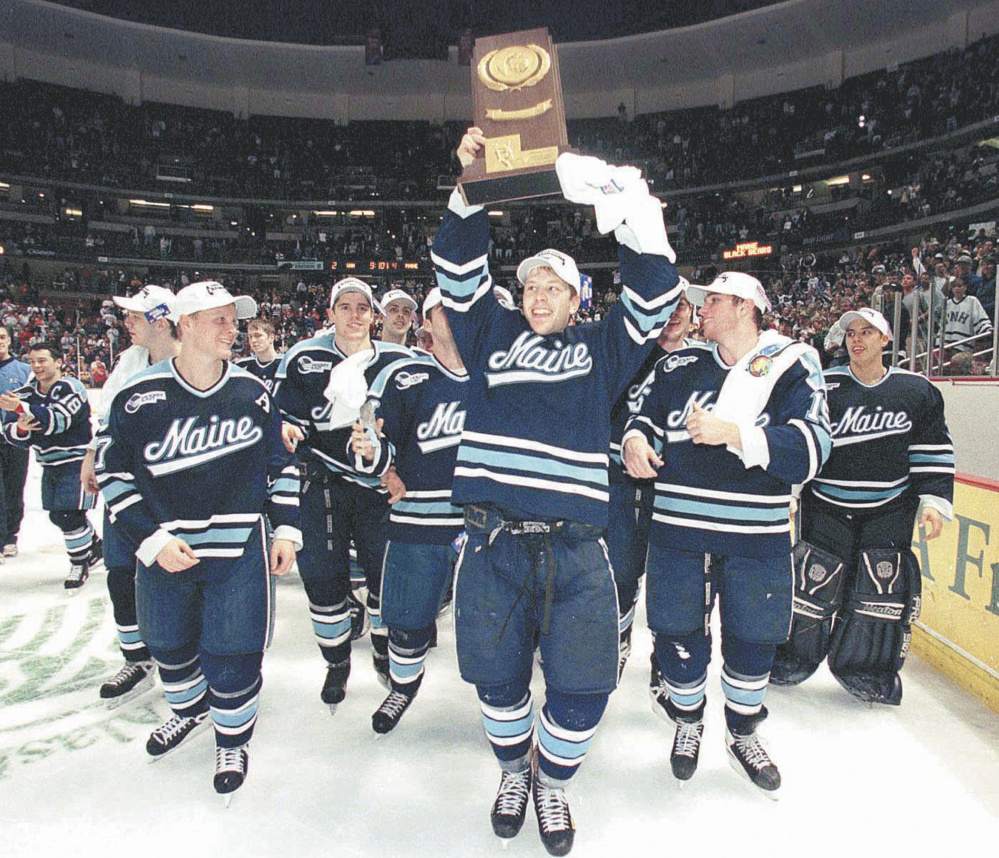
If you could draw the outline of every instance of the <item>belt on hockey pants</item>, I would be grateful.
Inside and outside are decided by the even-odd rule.
[[[465,530],[489,533],[486,547],[491,547],[500,533],[527,537],[533,542],[532,549],[540,548],[545,558],[546,575],[544,583],[544,597],[542,633],[549,634],[552,608],[554,598],[555,564],[549,536],[558,535],[579,539],[599,539],[604,535],[604,531],[591,525],[567,520],[546,521],[530,520],[511,520],[503,518],[496,509],[468,504],[464,506]],[[532,580],[534,568],[532,564]]]

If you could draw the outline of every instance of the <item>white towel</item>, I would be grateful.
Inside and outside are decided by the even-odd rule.
[[[676,256],[667,239],[660,201],[650,193],[647,184],[638,168],[631,166],[616,167],[594,157],[564,153],[556,160],[556,169],[565,198],[572,202],[593,205],[598,230],[602,235],[613,231],[618,241],[636,252],[662,255],[675,263]]]
[[[556,170],[563,193],[566,199],[572,202],[594,206],[598,230],[602,235],[611,232],[624,222],[629,203],[633,195],[648,195],[648,188],[638,168],[631,166],[617,167],[595,157],[563,153],[556,160]]]
[[[758,465],[764,468],[769,464],[770,456],[764,433],[755,423],[768,403],[774,387],[784,373],[811,347],[781,335],[772,329],[760,333],[757,345],[732,366],[720,391],[712,413],[720,419],[734,423],[739,427],[743,447],[742,451],[729,445],[728,450],[738,456],[747,468]],[[765,374],[751,374],[748,367],[757,359],[770,362]]]
[[[361,406],[367,398],[368,386],[363,372],[374,358],[375,354],[374,349],[366,349],[353,354],[341,362],[331,371],[328,383],[323,395],[332,406],[330,417],[330,428],[333,429],[351,425],[359,419]]]

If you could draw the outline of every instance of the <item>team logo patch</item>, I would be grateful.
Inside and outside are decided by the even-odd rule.
[[[682,356],[671,355],[663,360],[662,367],[662,372],[665,374],[697,361],[697,356]]]
[[[137,412],[142,406],[166,400],[166,395],[165,391],[158,390],[140,394],[138,393],[132,395],[127,401],[124,407],[126,412],[131,414]]]
[[[895,571],[894,565],[887,561],[880,561],[876,567],[876,574],[879,579],[886,580],[892,577]]]
[[[409,388],[429,379],[429,373],[420,373],[398,372],[395,378],[397,389],[404,390]]]
[[[817,583],[821,582],[828,576],[828,570],[823,565],[815,563],[808,569],[807,576],[810,581]]]
[[[333,366],[332,361],[317,361],[306,355],[302,355],[298,361],[298,367],[300,372],[304,374],[328,372],[332,370]]]
[[[748,365],[747,370],[753,377],[762,377],[767,375],[771,370],[773,363],[772,359],[765,355],[757,355]]]

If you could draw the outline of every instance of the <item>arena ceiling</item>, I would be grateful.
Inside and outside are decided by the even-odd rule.
[[[733,77],[735,99],[822,83],[837,85],[842,78],[962,45],[995,31],[999,20],[999,0],[788,0],[782,3],[675,30],[596,41],[559,44],[562,79],[570,115],[606,115],[606,104],[591,108],[594,80],[615,106],[620,94],[633,93],[630,107],[639,112],[676,107],[678,101],[662,94],[668,85],[686,104],[723,102],[716,94],[723,76]],[[24,76],[72,85],[76,74],[84,87],[123,93],[127,100],[155,99],[208,107],[199,100],[199,87],[250,91],[249,112],[284,112],[279,102],[309,93],[345,92],[380,119],[392,112],[391,99],[416,99],[432,93],[451,102],[467,98],[469,70],[457,67],[453,47],[449,61],[413,60],[387,63],[375,72],[364,67],[363,47],[303,45],[243,40],[194,33],[119,20],[41,0],[0,0],[0,73],[8,78]],[[142,77],[141,84],[118,84],[112,80],[117,73]],[[830,73],[799,72],[805,65],[828,64]],[[273,94],[262,109],[254,101],[256,91]],[[95,69],[112,83],[94,86]],[[451,115],[451,107],[434,106],[435,115]],[[571,0],[579,8],[598,0]],[[307,115],[289,105],[290,115]]]

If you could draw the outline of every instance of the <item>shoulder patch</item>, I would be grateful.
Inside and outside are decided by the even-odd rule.
[[[395,384],[398,390],[404,390],[417,385],[429,379],[430,377],[429,373],[423,372],[417,372],[399,371],[395,377]]]
[[[683,356],[674,354],[670,354],[663,358],[660,362],[661,371],[665,374],[673,371],[682,367],[696,362],[699,356],[695,355],[689,355]]]
[[[125,411],[131,414],[136,412],[143,406],[166,400],[166,392],[161,390],[156,390],[143,393],[137,393],[132,395],[126,402],[124,406]]]

